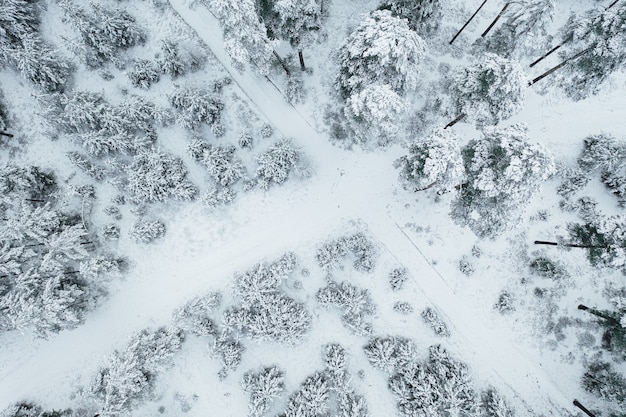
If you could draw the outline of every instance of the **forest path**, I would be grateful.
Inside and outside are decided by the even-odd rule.
[[[146,249],[146,256],[133,272],[133,279],[121,284],[122,291],[115,294],[81,326],[73,331],[61,333],[48,341],[36,341],[34,353],[17,354],[0,367],[0,410],[18,398],[28,397],[30,393],[46,393],[60,386],[71,387],[73,374],[89,375],[114,346],[122,345],[131,333],[144,327],[166,324],[174,309],[192,296],[213,289],[228,287],[231,275],[241,268],[290,249],[306,241],[318,241],[349,219],[362,219],[375,237],[409,269],[424,295],[445,314],[452,325],[452,342],[460,349],[462,359],[489,376],[491,381],[508,385],[518,397],[532,403],[531,408],[546,415],[562,415],[562,409],[570,406],[571,393],[564,393],[541,368],[538,360],[520,351],[506,334],[496,333],[480,320],[428,262],[390,213],[389,189],[397,183],[395,171],[389,167],[392,157],[389,153],[367,153],[341,150],[333,146],[309,124],[295,108],[286,102],[281,94],[264,79],[250,72],[240,73],[233,68],[224,49],[221,30],[215,18],[202,6],[191,11],[184,0],[169,0],[173,7],[210,48],[251,103],[262,112],[283,136],[293,137],[313,162],[315,174],[311,180],[290,188],[292,194],[270,191],[267,200],[241,199],[233,215],[236,220],[228,240],[218,243],[203,243],[203,225],[180,227],[196,214],[192,209],[173,220],[172,231],[160,245]],[[198,243],[193,251],[188,251],[185,233],[190,233]]]

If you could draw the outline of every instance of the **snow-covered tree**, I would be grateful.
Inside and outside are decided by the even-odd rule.
[[[134,46],[144,41],[145,37],[142,29],[138,26],[134,17],[125,10],[118,8],[108,8],[90,1],[90,10],[88,11],[69,0],[64,0],[59,4],[73,26],[78,30],[87,49],[84,58],[87,64],[93,67],[99,67],[105,62],[117,58],[118,51]]]
[[[363,347],[364,353],[371,365],[391,376],[401,369],[406,367],[410,363],[415,360],[415,354],[416,348],[414,343],[410,340],[402,337],[391,336],[385,337],[377,337],[370,339],[368,343]]]
[[[518,56],[529,53],[537,53],[546,49],[549,38],[547,28],[554,16],[555,0],[515,0],[509,2],[502,24],[495,29],[486,39],[482,40],[484,49],[504,57]]]
[[[21,40],[20,46],[8,51],[11,57],[9,63],[19,71],[23,77],[47,92],[62,91],[68,82],[72,69],[71,64],[57,52],[41,39],[40,35],[35,33],[27,33]]]
[[[324,415],[329,407],[329,386],[327,376],[322,372],[316,372],[305,379],[298,390],[289,397],[285,411],[278,416],[280,417],[316,417]]]
[[[322,13],[322,0],[276,0],[273,4],[273,9],[276,14],[276,25],[277,33],[283,38],[289,41],[292,46],[298,50],[301,67],[304,71],[305,67],[302,50],[314,42],[317,38],[321,30],[324,16]]]
[[[452,131],[438,128],[432,131],[426,138],[414,141],[409,147],[409,154],[401,157],[395,163],[396,168],[400,169],[399,179],[404,188],[415,191],[419,191],[434,188],[439,193],[453,191],[455,187],[461,183],[464,175],[464,170],[460,144],[461,138]]]
[[[210,315],[215,312],[222,302],[222,297],[220,293],[216,292],[212,292],[202,296],[195,297],[176,310],[173,315],[173,320],[175,325],[185,331],[202,336],[217,335],[217,327]]]
[[[344,100],[368,86],[377,83],[387,84],[391,89],[401,96],[407,91],[415,89],[418,84],[419,64],[424,54],[425,48],[424,41],[413,31],[408,26],[406,20],[395,17],[387,9],[374,12],[368,17],[355,29],[337,52],[337,57],[339,64],[339,73],[335,81],[336,87]]]
[[[404,285],[404,284],[409,277],[408,270],[404,267],[399,267],[392,270],[389,275],[389,283],[392,291],[400,291]]]
[[[0,330],[33,331],[37,337],[47,337],[62,330],[76,327],[83,322],[87,311],[94,308],[101,293],[100,282],[103,276],[119,272],[121,266],[115,259],[93,256],[94,248],[79,214],[68,211],[71,207],[65,206],[61,212],[56,206],[52,195],[57,189],[55,178],[52,174],[34,167],[24,168],[11,165],[0,168]],[[109,268],[88,267],[102,262],[111,264]]]
[[[626,378],[616,371],[610,363],[602,362],[593,362],[588,365],[585,373],[582,379],[583,388],[588,392],[593,394],[602,399],[612,404],[618,409],[623,410],[626,406]]]
[[[274,365],[269,367],[265,367],[255,372],[251,370],[247,372],[243,375],[242,385],[243,389],[249,396],[249,417],[261,417],[267,414],[274,399],[279,397],[285,391],[284,378],[284,372]]]
[[[219,372],[218,375],[222,380],[227,376],[229,372],[236,370],[241,362],[245,347],[240,341],[232,337],[225,331],[214,338],[213,343],[210,347],[211,354],[219,358],[223,367]]]
[[[149,60],[139,59],[134,62],[132,71],[128,71],[128,76],[133,86],[148,90],[152,84],[157,83],[160,79],[160,73],[155,63]]]
[[[394,16],[406,19],[410,28],[423,35],[428,35],[437,30],[442,20],[441,0],[385,0],[379,8],[390,10]]]
[[[188,72],[197,70],[203,65],[206,60],[206,58],[193,53],[184,53],[181,49],[178,43],[170,40],[163,40],[160,46],[161,54],[156,61],[157,66],[161,72],[170,76],[176,78],[185,74]]]
[[[372,324],[368,321],[366,316],[370,316],[374,314],[376,310],[368,290],[357,287],[344,280],[341,284],[331,283],[327,286],[322,288],[317,292],[316,297],[318,301],[322,306],[329,307],[339,307],[342,311],[342,323],[356,334],[370,335]]]
[[[515,411],[506,401],[495,388],[490,388],[482,394],[482,402],[481,404],[485,417],[515,417]]]
[[[426,307],[421,313],[421,316],[425,323],[434,331],[436,335],[445,337],[450,336],[450,332],[446,323],[435,309],[430,307]]]
[[[129,231],[129,236],[137,242],[147,244],[165,235],[166,231],[166,227],[161,221],[155,220],[144,220],[140,221],[137,221],[133,223]]]
[[[564,30],[564,37],[573,39],[568,44],[569,48],[563,56],[566,58],[578,55],[576,59],[570,60],[560,73],[559,84],[564,87],[566,93],[575,100],[580,100],[596,93],[603,82],[614,72],[624,67],[626,60],[626,51],[621,46],[626,43],[626,4],[618,2],[615,6],[601,13],[589,13],[579,19],[570,19]]]
[[[117,105],[110,105],[104,98],[102,94],[85,91],[74,91],[70,94],[56,94],[45,101],[46,110],[44,114],[53,126],[70,135],[87,150],[90,155],[99,156],[118,153],[127,154],[133,154],[150,148],[156,138],[155,123],[163,124],[168,118],[167,113],[141,97],[131,96],[123,102]]]
[[[520,219],[525,207],[546,179],[555,172],[554,161],[542,145],[528,143],[527,126],[518,124],[505,128],[486,128],[481,138],[470,141],[462,150],[466,176],[466,180],[452,205],[452,217],[460,224],[467,225],[479,236],[494,237],[506,229],[516,225]]]
[[[237,331],[253,339],[276,341],[282,343],[294,343],[300,340],[310,330],[312,318],[304,304],[300,303],[283,293],[280,288],[281,284],[293,271],[296,265],[296,260],[294,254],[288,253],[269,265],[260,264],[245,273],[237,275],[235,289],[237,297],[242,301],[241,305],[230,308],[223,315],[222,324],[229,329]]]
[[[283,139],[278,141],[262,154],[258,155],[256,159],[258,164],[256,171],[256,177],[263,189],[267,189],[274,184],[280,185],[286,182],[289,177],[294,175],[301,178],[309,176],[307,164],[302,153],[298,148],[294,146],[292,141],[288,139]]]
[[[182,332],[163,327],[155,330],[144,329],[134,335],[124,349],[120,351],[116,350],[107,360],[105,365],[99,369],[86,394],[101,404],[103,415],[118,415],[125,412],[130,412],[133,406],[149,395],[154,386],[155,380],[161,370],[170,362],[173,355],[179,350],[184,339]]]
[[[312,318],[304,304],[300,303],[280,292],[274,292],[270,301],[252,303],[249,307],[233,308],[225,312],[222,319],[222,324],[228,328],[234,329],[252,339],[278,342],[286,344],[292,344],[298,342],[310,330]]]
[[[408,105],[405,99],[399,95],[387,84],[372,84],[366,86],[361,90],[352,94],[347,100],[343,111],[348,121],[348,125],[355,135],[353,139],[363,144],[374,141],[380,146],[393,142],[400,128],[400,121],[405,115],[408,109]]]
[[[25,0],[4,0],[0,2],[0,63],[7,62],[7,51],[19,46],[25,37],[34,33],[38,32],[40,23],[40,8],[36,1]]]
[[[135,156],[132,163],[126,168],[127,178],[126,188],[137,202],[150,202],[165,201],[171,198],[178,200],[186,201],[195,198],[198,188],[186,179],[187,171],[181,159],[159,150],[148,150]]]
[[[611,135],[603,134],[591,135],[584,139],[583,148],[577,164],[583,169],[588,172],[599,170],[603,173],[606,172],[617,172],[626,162],[626,143],[618,140]]]
[[[501,121],[509,118],[521,110],[525,100],[525,90],[527,86],[527,80],[521,66],[517,63],[488,52],[476,63],[468,67],[458,69],[452,74],[449,89],[451,102],[451,111],[456,115],[465,114],[468,119],[475,122],[479,125],[496,125]]]
[[[572,241],[588,249],[588,258],[592,265],[603,265],[615,268],[626,270],[626,215],[616,215],[611,217],[599,216],[585,224],[570,224],[568,228]]]
[[[224,104],[218,97],[206,90],[187,87],[183,87],[177,89],[174,93],[169,96],[169,100],[173,107],[178,111],[177,116],[177,122],[183,127],[193,129],[197,128],[203,123],[214,125],[219,123],[221,119],[221,114],[224,108]]]
[[[5,417],[72,417],[76,415],[74,411],[70,409],[60,410],[44,411],[40,405],[29,401],[21,401],[11,405],[4,410],[0,410],[0,416]]]
[[[209,174],[217,184],[223,187],[229,186],[235,183],[245,176],[245,168],[242,161],[235,155],[237,149],[233,146],[226,147],[209,145],[203,153],[201,157],[201,161],[205,166]]]
[[[211,10],[217,17],[222,27],[224,38],[224,46],[231,59],[234,66],[242,71],[246,66],[251,65],[262,75],[267,75],[273,50],[272,44],[268,38],[266,29],[259,20],[254,0],[242,0],[238,1],[224,0],[208,0],[208,4]]]

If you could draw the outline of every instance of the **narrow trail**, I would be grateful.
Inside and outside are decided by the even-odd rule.
[[[186,253],[175,248],[186,243],[183,233],[168,237],[139,264],[128,281],[77,330],[62,333],[43,343],[33,354],[18,358],[0,371],[0,410],[19,399],[38,393],[44,396],[59,387],[70,390],[74,374],[87,374],[116,346],[121,345],[131,333],[144,327],[166,324],[174,309],[192,296],[209,290],[226,287],[233,273],[248,265],[299,245],[303,242],[320,240],[350,219],[362,219],[375,237],[411,271],[425,297],[447,315],[457,342],[464,344],[463,350],[474,355],[463,359],[485,369],[523,399],[534,402],[533,409],[544,415],[560,415],[570,404],[571,393],[563,393],[556,383],[541,369],[535,358],[526,357],[505,335],[496,334],[475,316],[463,301],[428,262],[395,219],[388,214],[387,204],[395,204],[381,197],[389,195],[388,187],[396,182],[396,173],[389,167],[390,155],[345,151],[334,147],[321,135],[265,80],[250,72],[240,73],[231,66],[223,46],[221,30],[215,18],[202,6],[191,11],[184,0],[170,0],[172,6],[210,48],[251,103],[263,113],[282,135],[293,138],[313,162],[314,176],[291,194],[281,193],[270,194],[271,204],[255,208],[256,201],[240,201],[241,212],[254,212],[254,217],[241,220],[231,238],[214,247],[208,242],[200,242],[196,250]],[[185,221],[192,214],[183,212],[173,223]]]

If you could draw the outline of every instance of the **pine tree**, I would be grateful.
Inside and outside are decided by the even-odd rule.
[[[547,32],[547,26],[552,21],[554,14],[555,0],[516,0],[509,2],[504,21],[483,43],[485,50],[508,58],[512,56],[518,57],[530,53],[536,53],[542,50],[546,49],[549,38]]]
[[[275,366],[263,368],[255,372],[251,370],[247,372],[243,375],[242,385],[243,389],[249,396],[249,417],[261,417],[267,414],[274,399],[279,397],[285,391],[284,378],[284,372]]]
[[[71,23],[79,32],[85,45],[89,48],[85,57],[86,63],[93,67],[99,67],[107,61],[115,59],[119,50],[126,49],[141,43],[146,39],[142,29],[137,25],[136,20],[132,15],[120,8],[110,9],[91,2],[89,12],[68,0],[64,0],[59,4]]]
[[[157,83],[160,79],[160,74],[156,64],[151,61],[143,59],[139,59],[134,62],[132,71],[128,72],[128,76],[133,86],[148,90],[152,84]]]
[[[135,156],[132,164],[127,167],[127,188],[137,202],[150,202],[165,201],[171,198],[184,201],[192,200],[196,196],[198,191],[196,187],[186,179],[187,171],[182,161],[174,156],[158,150],[148,150]]]
[[[348,124],[354,135],[352,140],[366,145],[370,142],[375,141],[377,145],[382,146],[394,141],[400,127],[399,121],[404,117],[408,110],[408,103],[387,84],[371,84],[356,92],[347,99],[344,109],[344,114],[348,120]]]
[[[580,54],[577,58],[572,60],[565,66],[558,81],[568,95],[575,100],[581,100],[595,94],[609,76],[623,66],[626,61],[626,51],[621,47],[626,41],[626,4],[619,3],[602,13],[588,14],[580,19],[570,19],[564,30],[564,38],[571,38],[570,48],[565,52],[565,56],[569,57]]]
[[[418,83],[419,64],[424,54],[425,49],[424,42],[417,34],[409,29],[406,20],[395,17],[388,11],[383,10],[374,12],[355,29],[338,51],[337,56],[339,63],[340,71],[335,81],[335,85],[344,100],[371,84],[382,83],[386,84],[399,95],[403,96],[405,92],[416,88]]]
[[[281,37],[288,40],[292,46],[298,50],[301,67],[304,71],[305,65],[302,50],[314,42],[317,38],[321,30],[324,17],[322,13],[322,0],[276,0],[273,4],[273,8],[276,14],[277,20],[276,28]]]
[[[265,152],[257,156],[256,160],[258,164],[256,171],[256,177],[259,181],[262,188],[267,189],[273,184],[281,185],[286,182],[289,177],[295,175],[301,177],[309,176],[306,164],[302,154],[299,149],[294,146],[291,140],[287,139],[282,139],[275,143]]]
[[[329,387],[327,378],[325,374],[321,372],[317,372],[306,378],[301,385],[299,390],[292,394],[288,400],[286,410],[278,416],[282,417],[315,417],[322,416],[329,409]]]
[[[166,227],[163,223],[157,220],[153,220],[151,221],[136,221],[131,227],[129,231],[129,236],[137,242],[146,244],[150,243],[155,240],[160,238],[165,235],[166,231]]]
[[[442,19],[441,0],[385,0],[379,8],[382,9],[390,10],[393,15],[407,20],[409,27],[422,35],[429,35],[438,29]]]
[[[224,106],[223,102],[213,94],[206,90],[202,89],[193,89],[189,87],[183,87],[177,89],[173,94],[169,96],[169,100],[172,105],[178,112],[176,117],[177,121],[182,127],[192,129],[198,128],[203,122],[211,125],[219,124]]]
[[[62,91],[68,82],[72,69],[71,64],[62,57],[40,38],[39,34],[35,33],[24,34],[24,36],[21,41],[21,45],[9,52],[11,56],[10,61],[13,66],[18,70],[24,78],[36,85],[46,92],[51,92]]]
[[[465,114],[469,120],[474,121],[479,125],[495,125],[519,112],[523,106],[525,98],[525,90],[527,86],[527,79],[521,67],[518,63],[500,57],[494,54],[487,53],[478,62],[471,66],[458,69],[452,74],[450,87],[451,109],[455,115]]]
[[[614,370],[610,363],[602,362],[593,362],[588,365],[585,373],[582,379],[582,385],[585,390],[610,403],[623,410],[626,405],[626,379],[619,373]]]
[[[528,143],[527,126],[520,124],[501,129],[493,128],[485,129],[482,138],[470,141],[462,150],[467,179],[452,206],[452,215],[455,221],[463,225],[467,225],[479,236],[494,237],[506,229],[513,227],[519,220],[526,206],[542,184],[555,170],[553,159],[542,146]]]
[[[425,139],[414,141],[409,147],[409,154],[402,157],[395,162],[395,167],[400,169],[399,179],[404,188],[416,191],[420,191],[433,188],[439,193],[453,191],[462,181],[464,174],[463,162],[459,143],[461,138],[450,130],[434,129]]]
[[[602,134],[593,135],[589,136],[584,139],[583,149],[578,160],[578,165],[583,169],[588,172],[599,170],[603,173],[608,172],[617,172],[626,162],[626,143],[619,141],[611,135],[602,133]]]
[[[235,155],[237,149],[233,146],[225,147],[209,145],[202,153],[201,160],[206,167],[209,174],[217,184],[223,187],[231,186],[245,176],[245,168],[242,161]]]
[[[602,265],[614,268],[626,270],[626,215],[616,215],[611,217],[599,216],[583,224],[572,223],[568,225],[568,229],[572,242],[588,249],[588,259],[592,265]]]
[[[87,392],[87,394],[100,403],[104,414],[113,415],[131,411],[132,407],[146,397],[153,390],[155,379],[158,374],[180,348],[184,338],[182,333],[169,328],[162,327],[156,330],[145,329],[135,334],[122,351],[116,350],[107,360],[106,365],[100,368]]]
[[[211,10],[217,17],[222,27],[224,39],[224,46],[231,59],[233,64],[237,69],[242,70],[248,65],[252,65],[262,75],[268,75],[270,62],[273,51],[273,47],[267,36],[266,30],[257,15],[254,0],[231,1],[227,0],[209,0],[208,3]]]

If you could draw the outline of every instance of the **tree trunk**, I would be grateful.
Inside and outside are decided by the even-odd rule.
[[[273,54],[278,61],[281,65],[285,71],[288,76],[292,75],[291,74],[289,69],[284,60],[280,56],[276,50],[273,50]]]
[[[528,86],[532,86],[532,85],[558,70],[564,66],[569,62],[579,57],[592,48],[588,48],[584,50],[565,60],[559,64],[554,67],[553,67],[542,74],[531,81],[529,82]]]
[[[303,54],[302,49],[298,49],[298,53],[301,70],[304,71],[306,70]]]
[[[553,53],[561,47],[570,41],[573,40],[573,36],[570,36],[564,40],[545,54],[530,64],[531,68]],[[621,0],[614,0],[610,5],[605,8],[605,12],[610,9]]]
[[[461,114],[454,119],[454,120],[447,124],[444,128],[444,130],[448,128],[453,126],[464,118],[466,117],[466,115],[465,113],[461,113]]]
[[[529,65],[531,68],[543,60],[563,46],[567,43],[573,39],[574,38],[570,36],[563,41],[559,44],[550,50],[545,54],[533,62]]]
[[[13,136],[14,138],[14,135],[7,132],[1,131],[0,132],[0,136],[4,136],[12,138]]]
[[[620,321],[617,320],[617,319],[599,311],[599,310],[592,308],[590,308],[582,304],[580,304],[579,306],[578,304],[578,309],[584,311],[588,312],[588,313],[601,318],[605,320],[613,325],[620,326]]]
[[[590,417],[597,417],[592,413],[579,402],[575,399],[573,402],[573,404],[581,410]]]
[[[539,245],[544,245],[557,246],[559,245],[567,247],[580,248],[590,249],[595,248],[606,248],[605,246],[589,245],[584,245],[569,243],[565,243],[559,244],[558,242],[544,241],[537,240],[533,243]]]
[[[536,244],[545,245],[558,246],[558,242],[543,241],[537,240],[533,243]]]
[[[469,19],[455,35],[449,43],[451,45],[462,32],[476,16],[488,0],[484,0],[482,4],[479,7]]]
[[[480,36],[484,38],[498,21],[502,16],[511,3],[507,2],[496,17],[487,28]]]

